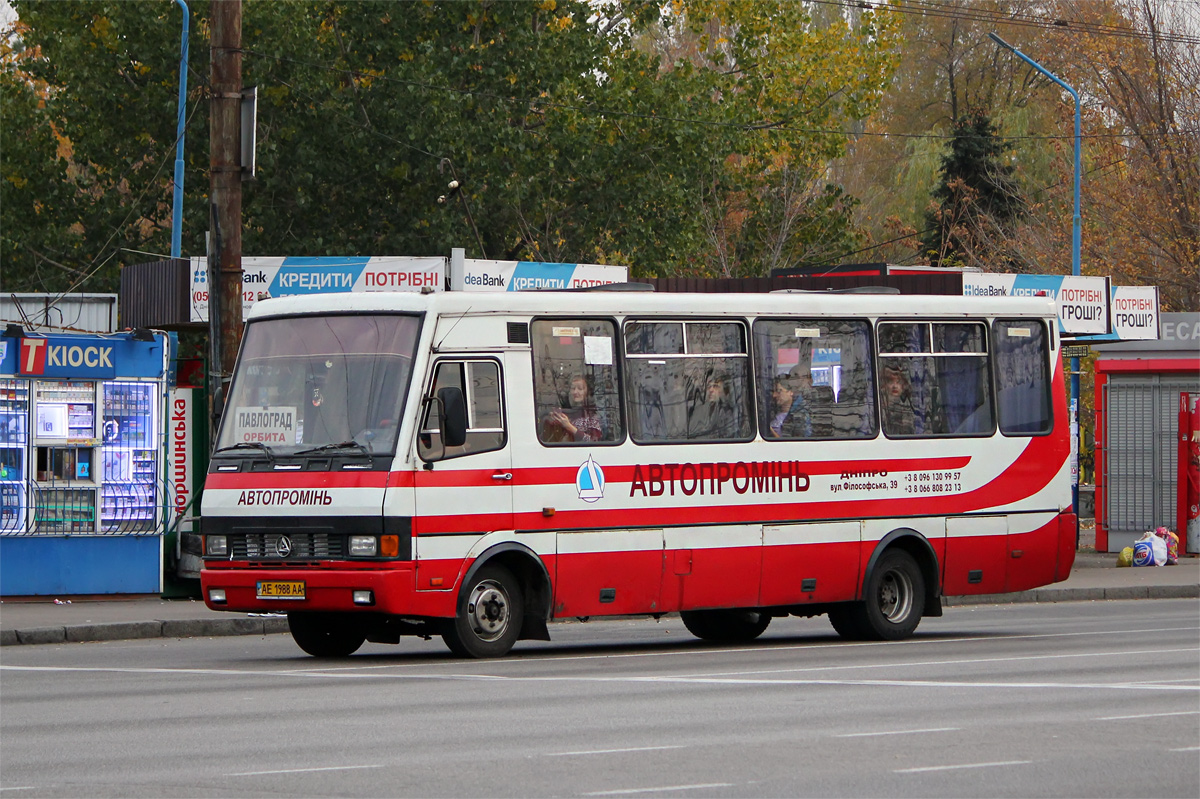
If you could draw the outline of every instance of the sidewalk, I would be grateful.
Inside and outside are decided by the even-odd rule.
[[[210,611],[200,600],[167,600],[151,597],[82,598],[0,601],[0,646],[128,639],[277,634],[289,631],[283,615],[252,615]],[[1140,568],[1116,568],[1117,555],[1084,550],[1078,552],[1071,576],[1064,582],[1029,591],[1009,594],[948,597],[943,601],[946,607],[980,604],[1200,597],[1200,557],[1185,557],[1175,566]]]

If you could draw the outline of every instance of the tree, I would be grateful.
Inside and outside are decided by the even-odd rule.
[[[932,265],[942,266],[995,266],[994,249],[987,245],[996,232],[1005,233],[1022,214],[1022,201],[1018,187],[1013,177],[1014,167],[1003,159],[1011,147],[997,135],[997,129],[986,112],[976,110],[954,122],[950,151],[942,158],[940,183],[932,195],[934,201],[926,216],[927,231],[921,240]]]
[[[790,32],[791,4],[782,4],[778,23],[751,3],[702,3],[703,12],[737,6],[736,69],[663,62],[658,54],[634,46],[640,33],[653,24],[679,25],[679,10],[637,0],[509,2],[245,2],[243,9],[244,85],[259,87],[258,178],[244,189],[245,254],[442,254],[463,245],[472,257],[627,263],[640,275],[704,271],[712,258],[703,213],[712,200],[763,184],[763,175],[816,174],[824,154],[838,151],[840,122],[870,110],[885,82],[886,44],[867,14],[859,27]],[[80,234],[79,252],[62,263],[95,276],[82,287],[93,290],[116,286],[117,266],[167,251],[179,18],[174,6],[91,1],[67,3],[18,0],[24,42],[41,54],[34,75],[48,87],[44,119],[69,145],[71,179],[46,211]],[[207,220],[205,63],[208,4],[191,3],[193,36],[184,231],[184,253],[202,252]],[[33,286],[34,263],[15,248],[6,262],[6,285]],[[33,215],[7,203],[0,211],[4,222]],[[775,211],[763,193],[751,213]],[[828,194],[820,186],[811,196],[819,204]]]

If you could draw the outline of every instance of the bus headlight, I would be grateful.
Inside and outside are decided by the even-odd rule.
[[[228,553],[227,536],[223,535],[209,535],[205,537],[205,554],[209,556],[226,556]]]
[[[351,535],[349,549],[351,557],[371,557],[376,555],[378,550],[378,544],[375,536]]]

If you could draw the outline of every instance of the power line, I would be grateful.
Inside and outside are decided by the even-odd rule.
[[[814,4],[832,6],[847,9],[878,9],[891,13],[979,22],[1051,31],[1058,33],[1076,33],[1117,38],[1125,38],[1194,45],[1200,46],[1200,38],[1179,34],[1144,31],[1136,28],[1060,18],[1049,19],[1018,11],[1008,13],[972,6],[962,6],[951,3],[939,3],[932,0],[907,0],[902,4],[888,5],[850,0],[808,0]]]
[[[571,111],[595,117],[616,117],[658,122],[673,122],[746,131],[782,132],[859,137],[865,136],[887,138],[945,140],[970,137],[951,134],[929,134],[852,131],[837,129],[795,127],[779,123],[760,122],[752,123],[734,123],[692,118],[604,109],[532,98],[523,98],[472,89],[464,89],[355,70],[323,63],[296,59],[244,49],[244,55],[255,56],[269,60],[292,63],[356,77],[465,96],[488,98],[499,102],[532,106],[536,108]],[[1009,141],[1032,140],[1074,140],[1074,134],[1004,136]],[[1094,133],[1082,135],[1082,139],[1126,138],[1129,133]],[[1190,135],[1200,133],[1200,129],[1157,132],[1157,136]]]

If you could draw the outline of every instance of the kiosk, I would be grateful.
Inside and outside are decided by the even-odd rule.
[[[109,335],[34,334],[12,324],[0,339],[0,596],[64,594],[158,593],[162,586],[161,536],[168,498],[164,483],[164,409],[170,351],[168,336],[143,330]]]

